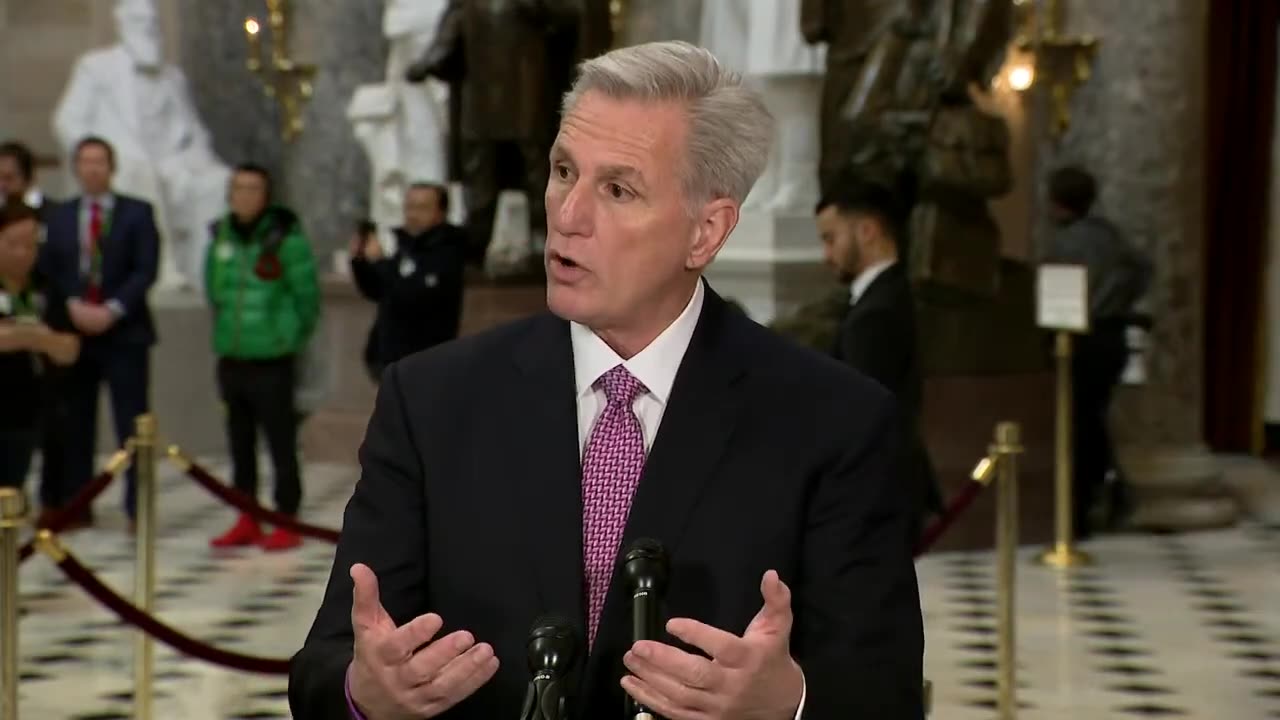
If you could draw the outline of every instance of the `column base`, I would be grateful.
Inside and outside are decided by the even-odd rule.
[[[1229,486],[1223,482],[1223,473],[1218,461],[1204,446],[1195,445],[1187,447],[1140,447],[1118,448],[1120,462],[1130,485],[1135,508],[1128,524],[1135,529],[1159,532],[1171,532],[1223,528],[1234,525],[1242,516],[1240,504]]]

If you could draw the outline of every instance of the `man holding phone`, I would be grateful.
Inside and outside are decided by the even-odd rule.
[[[393,253],[386,253],[376,238],[376,228],[361,222],[351,246],[351,267],[353,278],[362,295],[378,305],[376,317],[365,352],[365,363],[375,383],[386,366],[404,357],[458,337],[462,312],[466,250],[466,234],[461,228],[447,223],[448,189],[439,185],[420,183],[409,186],[404,199],[404,224],[394,230],[396,245]]]

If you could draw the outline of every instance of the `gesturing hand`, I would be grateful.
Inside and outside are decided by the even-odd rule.
[[[395,623],[380,603],[377,578],[368,566],[357,564],[350,569],[353,582],[352,624],[354,635],[354,657],[350,667],[349,687],[353,701],[368,720],[413,720],[438,716],[466,698],[492,678],[499,664],[492,647],[485,643],[477,644],[470,632],[458,631],[432,642],[444,621],[434,613],[422,615],[397,628]]]
[[[670,720],[789,720],[795,716],[803,694],[803,673],[788,651],[792,620],[789,589],[772,569],[762,578],[761,591],[765,603],[741,637],[689,619],[671,619],[666,629],[677,638],[704,651],[712,660],[686,653],[668,645],[651,641],[638,641],[624,657],[624,663],[632,675],[622,678],[622,687],[634,699]]]

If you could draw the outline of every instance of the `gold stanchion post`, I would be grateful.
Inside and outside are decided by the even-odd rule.
[[[1018,482],[1017,457],[1022,451],[1019,424],[1012,422],[1002,422],[997,425],[994,442],[989,450],[990,456],[996,458],[997,482],[997,517],[996,521],[997,569],[997,668],[997,717],[1001,720],[1015,720],[1017,712],[1016,689],[1016,557],[1019,534]]]
[[[1055,541],[1052,547],[1039,556],[1039,562],[1047,566],[1062,569],[1087,565],[1093,562],[1089,556],[1075,547],[1073,520],[1073,465],[1072,456],[1074,440],[1072,431],[1073,415],[1072,390],[1072,337],[1069,331],[1058,331],[1055,342],[1056,373],[1055,466]]]
[[[18,582],[19,558],[19,534],[26,521],[27,511],[25,497],[21,491],[14,488],[0,488],[0,718],[7,720],[18,720],[18,637],[19,603]]]
[[[136,563],[134,581],[134,601],[138,608],[149,614],[154,612],[155,578],[155,501],[157,489],[156,422],[152,415],[142,415],[135,420],[135,460],[137,472],[136,504]],[[150,637],[140,629],[135,632],[134,657],[134,720],[151,720],[153,692],[153,645]]]

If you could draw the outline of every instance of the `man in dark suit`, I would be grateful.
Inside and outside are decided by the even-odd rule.
[[[457,337],[462,317],[467,241],[465,231],[447,222],[448,193],[444,185],[414,184],[406,191],[404,201],[404,224],[394,230],[396,251],[387,257],[373,232],[361,234],[353,240],[351,250],[351,270],[357,289],[368,299],[377,303],[377,313],[365,353],[366,364],[372,378],[378,380],[386,366],[412,354]]]
[[[547,300],[550,312],[435,348],[389,367],[361,450],[362,476],[347,507],[333,572],[312,631],[291,665],[290,700],[294,715],[312,720],[515,717],[529,681],[525,647],[529,625],[542,613],[559,613],[583,628],[584,644],[570,682],[574,719],[616,718],[628,695],[669,720],[730,719],[921,718],[922,627],[909,528],[914,508],[895,480],[899,424],[890,394],[841,365],[778,337],[731,307],[700,279],[738,220],[739,206],[764,166],[773,125],[759,100],[706,51],[671,41],[624,47],[583,65],[553,150],[548,185]],[[641,536],[659,540],[672,557],[663,640],[632,642],[628,593],[616,564],[627,545]]]
[[[71,424],[68,430],[64,500],[68,500],[93,476],[99,388],[105,380],[109,389],[117,435],[121,443],[133,433],[134,419],[148,411],[149,352],[157,337],[146,295],[156,279],[159,254],[159,239],[150,203],[111,192],[111,178],[115,167],[113,147],[98,137],[82,139],[73,152],[74,169],[82,194],[56,209],[51,215],[41,259],[42,268],[66,296],[71,320],[82,337],[82,350],[69,379],[67,400]],[[135,470],[130,469],[124,507],[130,519],[134,517]]]
[[[903,212],[890,189],[846,177],[818,201],[817,222],[827,262],[850,288],[849,300],[831,352],[836,358],[880,383],[897,397],[908,425],[902,467],[916,487],[920,517],[942,510],[941,495],[928,453],[917,427],[922,408],[922,383],[917,348],[915,304],[906,269],[899,261],[899,240],[903,232]]]

